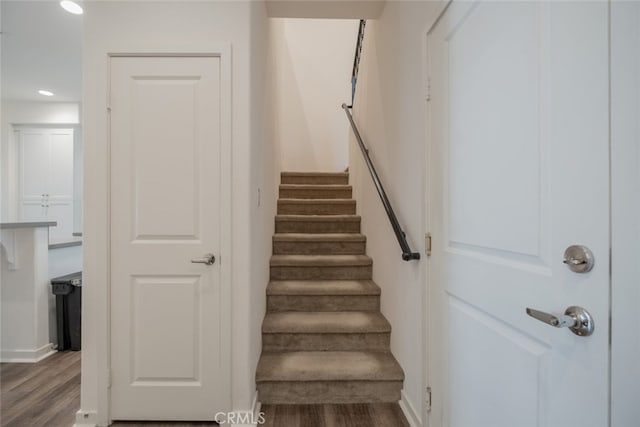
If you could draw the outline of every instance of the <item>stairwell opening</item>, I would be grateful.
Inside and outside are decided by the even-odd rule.
[[[355,44],[358,32],[359,21],[351,19],[313,19],[269,18],[270,47],[268,67],[271,79],[268,110],[270,115],[272,138],[279,151],[280,171],[312,171],[341,172],[347,170],[349,163],[349,128],[340,104],[351,99],[351,75]]]

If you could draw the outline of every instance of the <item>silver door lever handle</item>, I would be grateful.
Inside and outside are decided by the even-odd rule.
[[[569,316],[565,315],[559,315],[557,316],[552,314],[529,308],[526,308],[526,313],[530,316],[542,322],[558,328],[567,327],[573,327],[577,321],[575,319]]]
[[[581,307],[571,306],[566,309],[564,315],[556,315],[529,308],[526,308],[526,314],[542,322],[557,328],[567,327],[575,334],[581,336],[588,336],[592,334],[594,330],[594,322],[592,317],[588,311]]]
[[[208,265],[213,265],[215,262],[215,256],[210,253],[206,253],[203,258],[196,258],[191,260],[191,263],[202,263]]]

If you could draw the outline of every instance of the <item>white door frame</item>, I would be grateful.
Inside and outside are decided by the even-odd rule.
[[[640,253],[640,243],[632,237],[640,230],[640,222],[637,218],[640,211],[640,201],[638,197],[640,189],[640,147],[640,129],[636,122],[623,121],[618,125],[612,122],[611,157],[612,229],[612,248],[611,314],[615,313],[611,326],[613,334],[627,330],[637,331],[640,321],[637,315],[637,298],[640,293],[635,286],[630,286],[630,273],[635,267],[629,263],[636,262]],[[635,57],[621,54],[633,52],[633,43],[621,47],[621,43],[632,22],[640,23],[640,12],[635,18],[627,16],[626,28],[615,28],[618,21],[626,15],[616,9],[623,1],[610,0],[613,15],[610,23],[614,25],[610,30],[612,34],[610,49],[619,49],[620,55],[612,58],[610,79],[625,79],[617,87],[615,81],[610,85],[614,91],[622,85],[630,86],[637,91],[635,109],[630,113],[632,117],[640,118],[640,74],[635,75],[620,73],[626,67],[635,67],[636,71],[640,68],[640,54],[635,50]],[[430,277],[430,268],[427,262],[425,278],[425,307],[427,312],[424,317],[425,325],[425,352],[426,356],[425,383],[428,387],[439,370],[438,352],[430,344],[433,332],[438,333],[431,305],[430,293],[433,283]],[[615,375],[611,378],[611,391],[622,408],[618,414],[610,405],[610,412],[613,416],[610,427],[624,427],[625,416],[636,421],[640,410],[635,403],[640,386],[633,378],[626,378],[635,384],[628,385],[618,384]],[[611,347],[613,358],[610,362],[628,362],[629,366],[624,366],[619,369],[632,368],[640,357],[640,346],[638,342],[632,343],[613,340]],[[453,0],[447,0],[443,4],[423,38],[423,67],[427,102],[429,92],[427,39]],[[425,222],[427,231],[431,230],[433,196],[430,191],[430,181],[428,172],[425,177]],[[430,113],[427,106],[425,123],[426,129],[425,165],[428,169],[432,160],[431,151]],[[617,103],[614,99],[610,107],[610,114],[614,118],[630,106],[624,102]],[[440,427],[441,419],[432,420],[425,410],[423,426]],[[640,31],[636,29],[636,46],[640,46]],[[434,395],[429,403],[441,402],[441,397]],[[628,304],[620,304],[626,301],[635,301],[633,308]],[[632,213],[625,215],[621,212],[630,209]],[[627,353],[627,357],[621,358],[622,353]],[[628,393],[632,389],[637,393]]]
[[[423,427],[440,427],[441,420],[431,420],[431,408],[441,401],[441,397],[431,391],[432,384],[437,384],[438,380],[434,380],[435,373],[439,371],[439,352],[431,345],[432,341],[443,342],[440,338],[433,335],[439,333],[438,324],[434,324],[435,317],[433,313],[432,301],[433,281],[431,277],[432,273],[429,256],[427,256],[425,270],[425,300],[424,305],[425,313],[423,317],[425,324],[423,330],[425,331],[424,342],[425,349],[424,353],[426,358],[424,365],[426,403],[423,412]],[[425,157],[424,161],[427,171],[424,177],[424,204],[426,232],[431,233],[433,229],[433,216],[432,209],[434,198],[431,189],[431,164],[432,160],[431,111],[429,104],[430,99],[431,83],[429,76],[429,55],[428,48],[430,34],[453,1],[454,0],[444,0],[441,5],[432,22],[427,28],[422,41],[423,45],[423,70],[426,106],[425,111],[425,140],[426,146],[424,152]],[[425,252],[430,248],[425,247]]]
[[[104,175],[96,179],[105,191],[105,211],[100,210],[99,215],[91,221],[91,211],[85,216],[88,244],[84,251],[94,250],[85,256],[85,266],[90,263],[90,271],[94,280],[91,285],[104,288],[97,291],[90,297],[95,299],[88,304],[83,303],[83,307],[95,307],[97,312],[90,314],[95,320],[94,329],[90,331],[83,327],[83,342],[89,340],[94,343],[95,359],[82,362],[95,366],[98,403],[97,413],[78,413],[77,426],[84,422],[90,425],[107,425],[111,423],[110,399],[111,343],[111,309],[110,305],[111,291],[110,229],[111,219],[111,143],[109,109],[109,95],[111,88],[107,82],[106,102],[104,119],[106,126],[104,140],[96,141],[105,143],[104,151],[107,155],[106,170]],[[219,380],[219,386],[228,391],[228,401],[223,404],[231,412],[231,280],[231,226],[232,222],[231,201],[232,188],[231,169],[232,128],[231,75],[231,45],[224,43],[217,43],[208,52],[134,52],[108,53],[106,60],[106,82],[110,81],[111,72],[110,68],[111,58],[120,57],[220,57],[221,92],[221,130],[220,153],[221,175],[220,211],[221,230],[220,253],[216,255],[220,268],[220,296],[228,304],[221,304],[225,311],[220,315],[227,320],[222,322],[221,339],[226,347],[221,360],[222,365],[228,367]],[[85,194],[85,204],[96,197]],[[86,150],[85,155],[85,164],[90,163],[90,158]],[[83,387],[90,386],[83,377]],[[89,318],[83,312],[83,319]],[[91,154],[98,155],[98,150]],[[86,258],[93,258],[88,263]],[[85,292],[83,299],[88,297]]]
[[[638,402],[640,369],[636,363],[640,358],[640,340],[638,333],[640,322],[637,311],[640,294],[638,287],[640,272],[638,261],[640,253],[640,127],[637,123],[640,118],[640,21],[640,3],[612,0],[610,8],[610,60],[611,96],[610,114],[611,128],[610,133],[611,165],[611,266],[611,400],[611,427],[623,427],[634,424],[640,417]]]

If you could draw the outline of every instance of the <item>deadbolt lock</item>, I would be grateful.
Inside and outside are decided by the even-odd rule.
[[[586,273],[592,270],[594,263],[594,256],[590,249],[585,246],[579,245],[572,245],[567,248],[564,254],[563,263],[567,265],[570,270],[577,273]]]

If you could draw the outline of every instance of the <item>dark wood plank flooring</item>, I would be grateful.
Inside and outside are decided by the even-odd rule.
[[[80,406],[80,352],[59,352],[37,364],[7,363],[0,364],[0,427],[71,427],[75,421],[75,415]],[[325,405],[263,405],[262,410],[265,420],[264,427],[408,427],[409,425],[398,404],[393,403],[375,404]],[[216,426],[216,423],[201,423],[115,422],[112,427],[195,427]]]
[[[264,415],[265,422],[260,426],[267,427],[410,427],[397,403],[378,403],[380,404],[310,405],[263,405],[261,409]],[[117,422],[111,427],[200,427],[216,425],[209,423],[189,423]]]
[[[139,421],[135,422],[115,422],[109,427],[207,427],[218,426],[218,424],[214,422],[142,422]]]
[[[80,352],[59,352],[38,363],[32,364],[20,363],[0,364],[0,426],[5,427],[71,427],[75,421],[75,415],[80,406]]]
[[[265,420],[264,427],[410,427],[402,411],[397,403],[377,403],[375,404],[321,405],[264,405],[261,409],[264,414]]]

